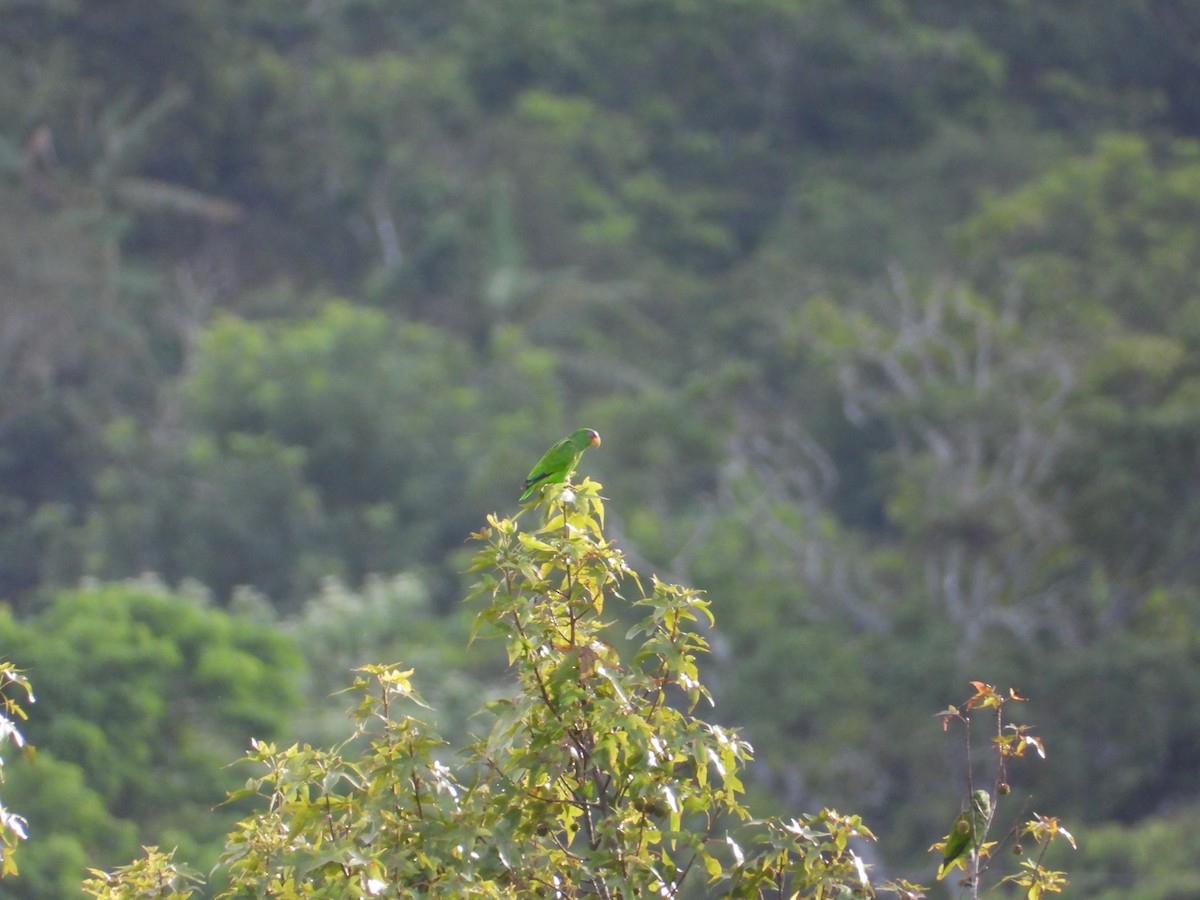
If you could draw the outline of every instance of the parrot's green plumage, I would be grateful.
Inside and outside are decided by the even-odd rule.
[[[938,880],[942,880],[955,865],[964,867],[969,858],[968,854],[974,849],[978,849],[982,844],[992,817],[992,809],[990,795],[985,790],[975,790],[971,796],[970,807],[959,815],[945,841],[943,852],[943,860],[937,875]]]
[[[542,485],[564,482],[577,465],[584,451],[592,446],[599,446],[601,442],[599,434],[594,429],[582,428],[551,446],[533,468],[524,483],[524,491],[520,498],[521,503],[527,500]]]

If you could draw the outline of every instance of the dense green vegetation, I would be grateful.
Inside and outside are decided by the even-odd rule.
[[[513,510],[523,474],[549,441],[585,424],[605,437],[583,466],[605,481],[611,529],[637,567],[707,591],[719,621],[705,669],[719,721],[738,725],[757,752],[745,779],[753,809],[791,815],[826,805],[858,812],[878,836],[878,866],[926,884],[935,866],[926,851],[961,801],[960,761],[929,716],[978,678],[1031,696],[1051,757],[1018,779],[1080,837],[1078,896],[1164,897],[1195,880],[1186,840],[1200,802],[1200,88],[1200,9],[1182,0],[970,4],[924,0],[597,0],[249,2],[0,1],[0,378],[0,657],[26,670],[38,699],[22,729],[39,748],[37,764],[11,763],[2,800],[31,824],[13,897],[59,897],[86,865],[119,865],[143,842],[174,846],[194,865],[214,859],[238,808],[207,812],[236,777],[223,768],[251,738],[329,737],[352,666],[399,659],[418,666],[444,735],[462,735],[478,697],[505,691],[503,670],[464,648],[463,540],[491,510]]]

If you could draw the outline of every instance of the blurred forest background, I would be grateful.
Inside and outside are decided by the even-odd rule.
[[[604,483],[612,531],[637,567],[708,591],[719,627],[707,669],[719,719],[739,726],[756,748],[752,804],[772,814],[831,805],[861,814],[880,837],[878,868],[929,883],[936,864],[929,853],[962,797],[961,752],[932,714],[969,695],[969,677],[1020,689],[1050,755],[1012,780],[1078,836],[1069,897],[1200,897],[1200,76],[1200,6],[1188,0],[438,0],[0,0],[0,598],[0,655],[27,669],[39,701],[26,728],[38,762],[9,761],[5,804],[31,822],[12,898],[75,897],[83,865],[119,865],[153,842],[202,867],[213,860],[238,807],[211,808],[246,775],[228,767],[249,739],[335,735],[351,666],[403,659],[453,734],[483,696],[507,690],[500,648],[465,644],[464,537],[492,510],[513,511],[526,469],[552,440],[583,424],[604,435],[581,469]]]

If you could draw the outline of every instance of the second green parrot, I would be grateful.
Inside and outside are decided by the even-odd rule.
[[[943,860],[937,875],[938,880],[942,879],[957,865],[966,871],[970,852],[980,850],[992,818],[992,809],[990,795],[985,790],[977,790],[971,795],[969,809],[963,811],[958,817],[945,841],[943,851]]]
[[[519,500],[524,503],[541,485],[564,482],[577,465],[584,451],[590,447],[600,445],[602,439],[595,430],[588,428],[581,428],[551,446],[530,472],[524,483],[524,491]]]

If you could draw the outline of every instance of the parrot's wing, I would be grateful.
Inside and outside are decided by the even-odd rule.
[[[962,858],[971,847],[974,837],[971,830],[969,815],[964,812],[955,821],[946,839],[944,848],[943,859],[937,874],[937,879],[942,880],[948,873]]]
[[[524,483],[525,490],[520,500],[527,499],[538,484],[560,476],[564,477],[571,467],[578,454],[573,445],[570,438],[564,438],[550,447],[530,472]]]

